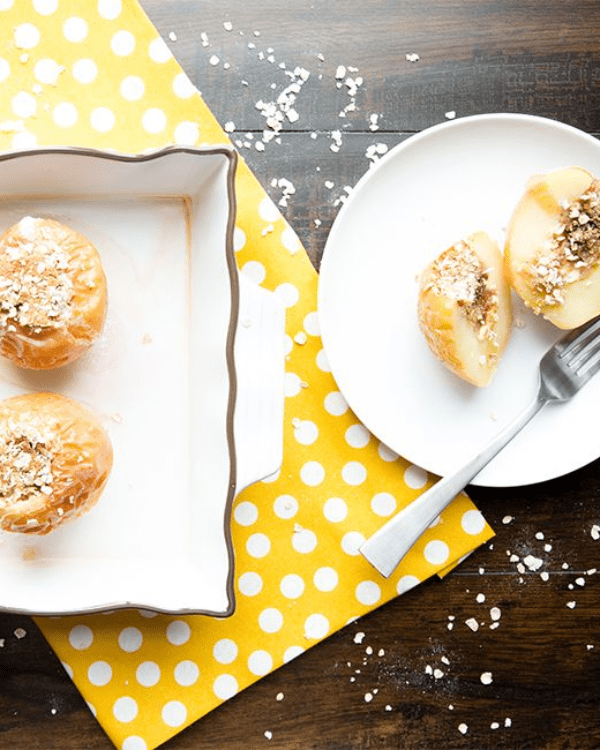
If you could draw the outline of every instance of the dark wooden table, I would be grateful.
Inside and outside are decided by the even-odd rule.
[[[498,533],[493,542],[478,550],[445,580],[431,580],[338,633],[246,691],[166,744],[169,749],[360,750],[367,748],[513,748],[586,750],[600,747],[600,578],[600,476],[600,461],[567,476],[538,486],[502,489],[472,488],[470,494]],[[488,112],[530,113],[557,119],[596,135],[600,132],[600,3],[596,0],[265,0],[144,0],[143,6],[221,123],[234,123],[233,140],[276,202],[287,195],[283,210],[318,267],[328,232],[345,195],[369,166],[379,143],[389,147],[455,112],[457,117]],[[5,750],[107,750],[112,746],[32,621],[23,616],[1,615],[0,624],[0,749]],[[294,105],[300,118],[285,122],[278,141],[256,150],[266,122],[256,103],[273,99],[272,82],[282,89],[282,61],[289,70],[299,66],[311,72]],[[355,82],[353,90],[335,77],[340,65]],[[492,684],[483,684],[481,674],[492,673]]]

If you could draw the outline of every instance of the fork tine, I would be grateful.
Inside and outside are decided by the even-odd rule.
[[[594,350],[589,352],[589,356],[582,362],[578,365],[575,371],[577,376],[581,379],[586,381],[600,370],[600,340],[597,347]]]
[[[593,342],[600,330],[600,315],[587,324],[583,331],[576,329],[569,334],[560,342],[556,346],[558,356],[562,359],[571,355],[576,356],[586,348],[589,344]]]
[[[600,336],[594,342],[590,342],[584,349],[575,356],[564,363],[572,370],[577,372],[584,367],[591,359],[595,357],[600,349]]]

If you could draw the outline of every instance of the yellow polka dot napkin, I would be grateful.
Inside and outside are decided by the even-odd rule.
[[[430,482],[426,474],[382,446],[353,416],[330,374],[321,343],[316,308],[317,276],[297,237],[243,161],[237,175],[238,214],[234,239],[240,270],[279,295],[287,309],[287,348],[284,463],[277,477],[248,488],[235,501],[232,518],[237,609],[227,620],[200,616],[177,617],[130,610],[97,615],[37,619],[37,623],[115,745],[122,750],[153,749],[227,699],[348,623],[433,575],[441,575],[493,534],[480,513],[465,496],[460,496],[414,548],[391,579],[383,580],[357,552],[360,543],[395,511],[415,498]],[[225,142],[225,134],[140,7],[132,0],[0,0],[0,147],[10,149],[44,145],[81,145],[133,153],[174,143],[190,145]]]

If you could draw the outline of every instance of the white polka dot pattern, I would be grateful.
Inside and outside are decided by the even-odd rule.
[[[187,622],[180,620],[176,620],[171,622],[166,629],[166,639],[173,645],[180,646],[188,642],[191,636],[191,628]]]
[[[242,161],[238,168],[239,199],[233,241],[240,273],[275,293],[286,309],[285,458],[281,471],[245,491],[232,505],[231,525],[235,555],[236,613],[227,619],[164,615],[142,610],[128,610],[90,616],[39,620],[38,624],[93,711],[120,750],[153,750],[199,717],[349,622],[456,562],[492,535],[481,514],[461,495],[388,581],[373,578],[372,569],[357,552],[368,534],[422,491],[430,481],[426,472],[405,462],[359,424],[333,379],[322,341],[316,302],[317,278],[298,236]],[[176,144],[223,143],[228,138],[206,107],[199,92],[135,2],[104,0],[68,4],[53,0],[30,0],[26,22],[14,0],[0,0],[0,80],[8,114],[23,123],[17,132],[0,130],[0,143],[5,149],[75,143],[130,153]],[[22,84],[27,74],[35,88]]]
[[[180,727],[185,723],[187,716],[187,710],[184,704],[180,701],[174,701],[176,700],[167,702],[162,710],[161,715],[164,723],[171,727]]]
[[[249,655],[248,662],[248,667],[251,673],[257,676],[263,676],[269,673],[273,667],[273,660],[271,656],[267,651],[262,650],[258,650]]]
[[[108,684],[112,678],[112,668],[106,661],[95,661],[90,666],[87,673],[89,682],[94,685],[100,687]]]
[[[122,4],[121,0],[98,0],[98,13],[101,18],[112,21],[120,16],[122,9]]]
[[[481,533],[485,526],[485,520],[481,512],[475,509],[473,509],[465,512],[462,516],[461,521],[461,525],[466,534],[477,535]]]
[[[33,2],[34,10],[41,15],[49,15],[53,13],[57,10],[58,4],[58,0],[34,0]],[[12,5],[12,1],[10,1],[8,8]]]
[[[194,685],[199,680],[200,672],[198,665],[193,660],[184,660],[177,664],[174,670],[174,679],[180,686],[187,687]]]
[[[135,37],[128,31],[122,30],[115,33],[111,40],[110,47],[114,54],[120,57],[125,57],[131,55],[135,48]]]
[[[305,620],[304,627],[304,634],[307,639],[321,640],[326,637],[330,629],[330,624],[328,619],[324,614],[316,613],[311,615]]]
[[[128,735],[124,740],[121,746],[121,750],[148,750],[148,746],[144,739],[136,735]]]
[[[74,16],[66,20],[63,25],[63,34],[65,39],[69,42],[77,44],[83,42],[86,38],[88,34],[88,23],[82,18]]]
[[[91,646],[94,637],[93,632],[89,626],[85,625],[77,625],[71,629],[68,636],[69,642],[72,648],[79,651],[87,649]]]
[[[220,674],[215,680],[213,684],[213,690],[218,699],[226,700],[232,697],[237,693],[239,688],[238,683],[234,676],[227,674]]]
[[[124,629],[119,633],[118,640],[119,646],[124,652],[131,653],[137,651],[141,648],[143,640],[143,636],[140,630],[134,627],[129,627]]]
[[[138,711],[138,704],[131,696],[124,696],[117,699],[113,705],[113,713],[118,722],[127,723],[132,721],[137,717]]]
[[[72,68],[73,78],[79,83],[84,85],[92,83],[96,78],[98,74],[98,68],[94,60],[87,58],[81,58],[73,63]]]
[[[237,658],[238,652],[238,646],[233,640],[225,638],[227,639],[222,639],[215,644],[213,648],[213,655],[216,661],[222,664],[230,664]]]
[[[152,687],[158,683],[161,675],[159,666],[155,662],[147,661],[142,663],[137,667],[136,674],[137,683],[145,687]]]
[[[328,592],[332,591],[337,587],[339,580],[339,576],[336,570],[331,567],[322,567],[315,571],[314,578],[314,584],[317,589],[322,592]]]

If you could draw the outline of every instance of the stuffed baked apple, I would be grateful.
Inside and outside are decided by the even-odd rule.
[[[508,228],[505,249],[505,266],[509,282],[528,307],[562,329],[571,329],[579,326],[600,313],[600,184],[591,173],[579,167],[569,167],[532,178],[514,211]]]
[[[512,317],[510,288],[504,277],[502,255],[498,246],[485,232],[477,232],[451,246],[432,261],[422,273],[419,284],[418,307],[419,326],[432,352],[453,372],[475,386],[485,386],[491,381],[510,336]]]

